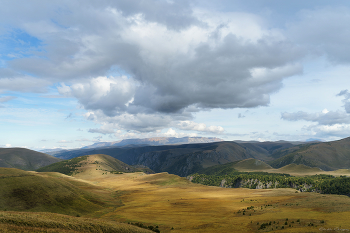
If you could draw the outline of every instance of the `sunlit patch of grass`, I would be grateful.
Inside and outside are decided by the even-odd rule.
[[[314,193],[295,193],[295,189],[272,189],[268,190],[246,189],[228,189],[217,187],[210,187],[186,182],[182,182],[182,178],[170,174],[163,173],[154,175],[126,174],[101,178],[95,177],[94,180],[100,185],[107,186],[115,191],[122,200],[124,205],[98,217],[109,219],[115,219],[126,222],[142,222],[149,225],[159,225],[160,232],[257,232],[272,231],[272,227],[259,230],[260,226],[254,225],[258,222],[263,223],[275,222],[274,227],[279,226],[278,231],[282,229],[282,220],[289,219],[283,230],[289,232],[318,232],[318,227],[341,227],[345,229],[350,229],[350,224],[347,219],[350,219],[350,198],[345,196],[325,195]]]
[[[184,178],[165,173],[147,175],[143,173],[105,174],[101,171],[96,170],[97,163],[88,168],[86,167],[72,178],[54,173],[45,173],[41,174],[31,173],[17,173],[21,176],[15,177],[4,173],[5,179],[31,180],[35,176],[41,176],[43,184],[47,185],[55,181],[68,191],[74,193],[88,201],[99,208],[78,211],[74,209],[70,214],[74,216],[78,214],[84,217],[68,217],[72,223],[85,226],[85,217],[98,218],[100,222],[111,224],[115,221],[123,222],[138,223],[148,226],[159,226],[160,232],[280,232],[320,232],[318,228],[333,229],[350,229],[350,198],[345,196],[331,195],[326,195],[314,193],[295,192],[295,189],[275,189],[263,190],[238,188],[240,189],[212,187],[191,183]],[[84,228],[74,229],[62,228],[58,231],[54,228],[48,228],[44,231],[36,226],[27,226],[0,221],[0,229],[8,229],[13,232],[19,231],[30,232],[26,227],[30,227],[38,232],[78,232]],[[46,222],[40,213],[34,213],[39,215],[38,221]],[[58,217],[48,214],[50,221]],[[13,188],[18,184],[6,184]],[[1,202],[0,206],[5,207],[7,203]],[[44,202],[41,207],[49,208]],[[20,187],[28,187],[22,182]],[[51,208],[51,212],[60,210]],[[61,223],[67,220],[56,220]],[[82,183],[79,179],[88,181]],[[69,210],[69,205],[64,205]]]

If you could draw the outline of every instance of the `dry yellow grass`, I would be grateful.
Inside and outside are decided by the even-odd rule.
[[[86,232],[97,233],[101,232],[110,233],[114,232],[127,233],[140,233],[153,232],[148,230],[136,227],[131,225],[109,221],[68,216],[59,214],[36,212],[38,213],[0,211],[0,232],[21,232],[25,233],[34,232],[56,233],[67,232],[71,233]]]
[[[103,159],[97,155],[90,156],[71,178],[57,173],[39,173],[43,176],[51,176],[70,180],[70,182],[83,181],[88,183],[75,182],[81,188],[104,197],[107,204],[104,208],[94,212],[87,213],[81,218],[67,217],[67,221],[91,221],[86,217],[105,221],[110,223],[117,222],[141,222],[147,225],[158,225],[161,232],[321,232],[325,229],[329,232],[339,232],[339,230],[350,230],[350,198],[345,196],[329,195],[324,195],[313,193],[298,193],[293,189],[271,189],[267,190],[239,189],[228,189],[216,187],[211,187],[194,184],[183,178],[165,173],[147,175],[141,172],[135,173],[114,174],[110,173],[112,169],[103,163]],[[30,232],[26,226],[21,226],[0,222],[0,232],[15,232],[19,231]],[[38,232],[61,232],[54,229],[33,229]],[[71,229],[61,228],[62,232],[83,232],[79,229]],[[114,203],[120,198],[123,202],[121,206]],[[339,175],[349,171],[335,171]],[[258,229],[262,226],[266,227],[262,229]]]
[[[150,225],[159,225],[161,232],[262,232],[266,231],[301,232],[318,232],[323,229],[350,229],[350,198],[344,196],[326,195],[311,193],[298,193],[293,189],[254,190],[250,189],[227,189],[216,187],[210,187],[189,183],[186,179],[165,173],[148,175],[141,173],[96,175],[88,172],[76,174],[76,178],[86,179],[103,187],[108,187],[122,199],[124,206],[98,214],[99,218],[129,222],[143,222]],[[262,223],[270,223],[266,229],[258,230]],[[255,206],[251,211],[246,209],[251,206]],[[287,225],[284,225],[287,219]]]

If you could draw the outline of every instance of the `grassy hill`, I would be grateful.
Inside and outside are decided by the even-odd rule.
[[[272,167],[276,168],[280,168],[289,164],[302,164],[311,167],[317,167],[323,170],[327,171],[339,169],[350,169],[350,138],[346,138],[341,140],[336,141],[313,144],[304,145],[299,149],[291,153],[277,159],[269,163]]]
[[[253,159],[247,159],[245,160],[237,161],[225,164],[217,165],[200,170],[195,173],[199,174],[220,176],[231,175],[238,175],[246,172],[255,173],[261,173],[288,174],[294,176],[310,176],[319,174],[335,176],[337,177],[342,176],[350,176],[350,169],[342,169],[331,171],[324,171],[317,167],[311,167],[301,164],[297,164],[299,165],[293,163],[277,169],[273,168],[264,162],[259,160]]]
[[[271,166],[262,161],[254,159],[245,159],[247,160],[240,161],[233,166],[236,170],[243,171],[264,171],[268,170],[273,169]]]
[[[237,174],[244,171],[252,171],[250,172],[259,171],[267,171],[272,169],[274,170],[272,167],[262,161],[255,159],[244,159],[246,160],[242,160],[224,164],[212,166],[198,171],[199,174],[214,175],[220,175]]]
[[[299,164],[299,165],[292,163],[294,164],[290,164],[278,169],[275,170],[279,172],[279,173],[296,174],[308,174],[306,173],[314,174],[318,174],[323,173],[323,170],[319,169],[321,168],[314,167],[310,167],[303,164]]]
[[[54,157],[50,155],[23,148],[0,148],[0,167],[15,168],[26,170],[32,170],[32,171],[44,166],[61,161],[61,159]]]
[[[123,232],[127,233],[134,232],[152,232],[152,231],[128,224],[115,222],[108,219],[85,218],[79,216],[96,217],[105,214],[122,206],[122,202],[114,192],[106,187],[93,185],[88,182],[77,179],[58,173],[41,173],[25,171],[13,168],[0,168],[0,232],[58,232]],[[154,230],[156,226],[151,226]]]
[[[12,168],[0,168],[0,210],[42,212],[51,212],[72,215],[78,215],[86,214],[97,211],[107,206],[106,201],[110,201],[109,193],[103,195],[103,192],[99,194],[94,193],[95,187],[84,182],[80,182],[70,178],[66,178],[60,175],[30,172]],[[121,204],[119,200],[115,200],[113,205],[117,206]]]
[[[108,172],[113,173],[138,172],[155,173],[147,167],[137,167],[131,166],[120,161],[110,156],[101,154],[96,154],[94,155],[87,155],[75,158],[68,160],[58,162],[41,168],[36,171],[41,172],[59,172],[68,175],[72,175],[83,172],[106,173]]]

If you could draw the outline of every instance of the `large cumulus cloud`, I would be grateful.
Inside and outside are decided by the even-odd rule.
[[[184,129],[204,130],[195,123],[187,124],[193,120],[193,112],[216,108],[248,108],[269,105],[270,95],[282,88],[282,79],[301,73],[302,67],[299,62],[306,52],[285,37],[281,31],[267,27],[259,16],[246,13],[226,13],[218,14],[194,8],[190,1],[167,1],[150,0],[146,1],[52,1],[48,2],[34,1],[29,5],[5,2],[8,11],[0,10],[0,17],[5,23],[37,39],[42,42],[29,53],[8,61],[6,69],[24,74],[31,74],[29,80],[34,78],[40,80],[37,92],[43,89],[42,85],[59,83],[58,90],[64,96],[76,98],[89,113],[88,118],[121,129],[147,132],[173,126]],[[224,131],[218,126],[206,126],[205,131],[220,132]],[[7,12],[16,13],[19,17],[10,21]],[[10,79],[7,75],[1,75],[0,83]],[[17,86],[8,84],[9,90],[20,90]],[[109,132],[102,128],[100,132]],[[31,90],[31,85],[24,85]]]

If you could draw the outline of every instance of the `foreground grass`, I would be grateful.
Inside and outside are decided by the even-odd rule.
[[[159,225],[160,232],[296,232],[321,232],[320,229],[330,229],[326,232],[338,232],[337,229],[350,229],[350,198],[346,196],[332,195],[325,195],[314,193],[296,193],[296,189],[280,189],[262,190],[241,188],[237,189],[229,189],[206,186],[190,183],[186,179],[165,173],[150,175],[145,175],[141,173],[132,173],[134,174],[106,175],[102,177],[89,178],[100,185],[109,187],[115,191],[115,195],[122,200],[124,205],[111,211],[99,215],[100,218],[127,222],[141,222],[151,225]],[[79,176],[83,179],[83,173]]]
[[[35,208],[23,209],[26,198],[37,205],[38,211],[53,211],[70,211],[71,216],[46,213],[12,212],[6,211],[0,212],[0,232],[134,232],[119,230],[125,227],[136,227],[132,225],[116,223],[120,222],[153,226],[159,226],[160,232],[284,232],[337,232],[350,230],[350,198],[346,196],[298,192],[294,189],[273,189],[269,190],[247,189],[228,189],[194,184],[183,178],[165,173],[147,175],[143,173],[133,173],[115,174],[99,169],[100,164],[89,164],[89,167],[79,167],[73,179],[57,173],[48,173],[38,174],[19,171],[15,174],[4,174],[10,170],[3,171],[0,181],[8,186],[1,186],[0,206],[7,206],[20,211],[36,211]],[[34,183],[27,183],[32,175],[41,177],[43,183],[36,186],[38,190],[49,185],[55,192],[46,189],[40,192],[43,197],[37,199],[35,195],[23,197],[13,195],[12,190],[22,187],[26,187],[36,193],[31,187]],[[72,207],[65,199],[57,198],[56,193],[65,196],[67,190],[75,197],[84,201],[73,202]],[[63,205],[57,210],[42,200],[63,200]],[[79,203],[86,203],[91,203],[91,208],[79,210]],[[64,192],[53,188],[57,184],[62,184],[61,188],[66,188]],[[4,201],[3,197],[9,198],[6,193],[12,198],[9,203]],[[22,201],[21,205],[10,202]],[[75,213],[79,214],[83,217],[76,217]],[[140,232],[144,229],[134,228]],[[43,195],[50,194],[48,198]]]
[[[133,232],[138,233],[153,232],[148,230],[140,228],[130,225],[122,223],[118,223],[110,221],[99,220],[86,218],[74,217],[57,214],[49,213],[43,213],[13,212],[8,212],[0,211],[0,232],[21,232],[25,233],[30,232],[48,232],[52,233],[69,232],[91,232],[95,233],[100,232],[109,233],[116,232],[125,233],[129,233]]]

